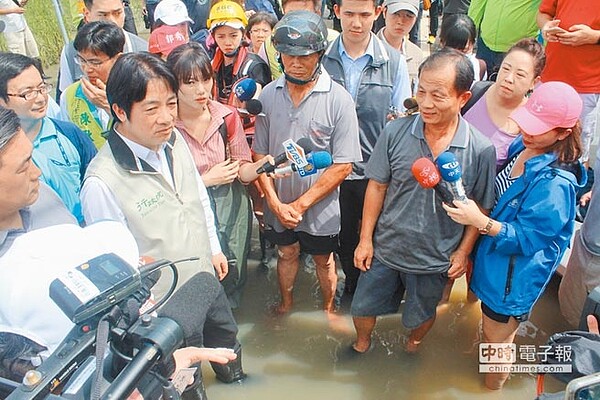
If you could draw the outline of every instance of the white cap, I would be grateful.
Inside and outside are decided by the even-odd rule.
[[[156,7],[154,13],[154,20],[159,22],[159,20],[168,25],[177,25],[186,22],[193,23],[194,21],[189,17],[187,9],[185,5],[182,1],[178,0],[161,0]]]
[[[419,14],[418,13],[419,7],[419,0],[387,0],[384,2],[384,6],[387,7],[387,12],[393,14],[399,11],[404,10],[409,11],[415,15]]]

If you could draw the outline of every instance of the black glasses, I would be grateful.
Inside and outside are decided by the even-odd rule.
[[[36,89],[31,89],[24,92],[20,94],[7,93],[8,96],[17,97],[19,97],[27,101],[31,100],[35,98],[40,94],[47,94],[53,89],[53,85],[44,83]]]

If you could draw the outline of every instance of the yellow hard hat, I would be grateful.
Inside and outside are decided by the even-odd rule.
[[[207,20],[207,25],[210,31],[211,31],[220,26],[229,26],[235,29],[245,29],[248,22],[243,8],[237,2],[226,0],[222,0],[217,3],[211,8],[209,16]]]

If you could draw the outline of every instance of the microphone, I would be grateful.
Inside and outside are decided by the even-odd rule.
[[[411,115],[419,111],[418,103],[414,97],[409,97],[411,98],[408,98],[403,101],[403,105],[406,109],[405,115]]]
[[[256,171],[257,174],[267,173],[271,173],[275,171],[275,167],[287,161],[287,153],[284,152],[275,157],[273,164],[266,162],[260,167]],[[310,153],[314,147],[311,140],[309,138],[303,137],[298,140],[297,145],[303,148],[305,153],[306,154]]]
[[[308,155],[306,158],[308,163],[305,167],[301,167],[292,162],[289,166],[275,169],[275,174],[287,174],[293,171],[297,172],[301,177],[305,177],[311,175],[316,174],[317,170],[329,167],[333,162],[331,155],[325,151],[318,151]]]
[[[434,189],[436,193],[441,199],[445,203],[452,206],[453,196],[447,188],[440,184],[441,180],[440,175],[436,167],[432,161],[424,157],[423,157],[416,160],[413,164],[411,168],[413,175],[421,187],[428,189]]]
[[[449,184],[454,199],[466,203],[467,199],[466,193],[462,181],[462,173],[460,165],[454,154],[447,151],[442,153],[437,157],[436,162],[443,180]]]
[[[246,110],[249,114],[253,115],[257,115],[261,114],[262,110],[262,104],[259,100],[255,99],[250,99],[246,101]]]
[[[255,94],[257,89],[257,85],[255,80],[251,78],[245,78],[240,80],[234,85],[233,90],[236,96],[240,101],[245,102],[253,98]]]

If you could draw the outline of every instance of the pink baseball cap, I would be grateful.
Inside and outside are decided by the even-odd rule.
[[[526,134],[534,136],[543,134],[557,128],[570,128],[574,126],[581,115],[583,104],[579,94],[568,84],[561,82],[545,82],[534,89],[532,94],[526,104],[513,111],[510,116]]]
[[[187,33],[187,25],[183,24],[174,26],[167,25],[163,25],[153,30],[149,38],[148,45],[148,51],[155,54],[161,54],[166,57],[173,50],[179,46],[189,42],[189,37]]]

